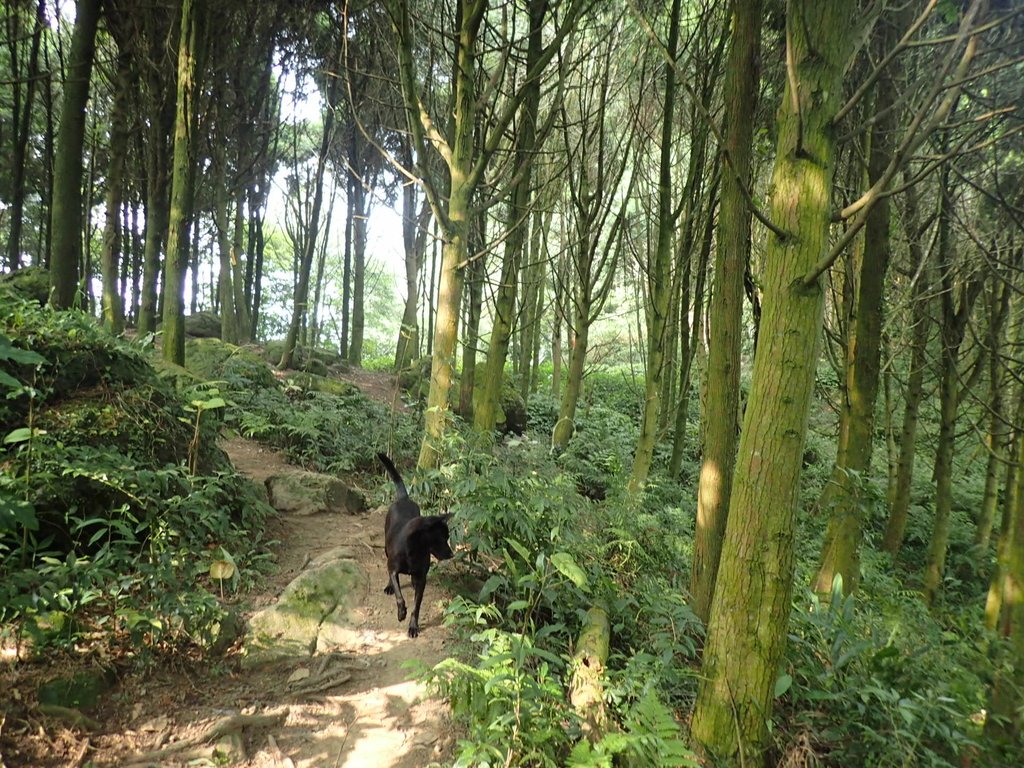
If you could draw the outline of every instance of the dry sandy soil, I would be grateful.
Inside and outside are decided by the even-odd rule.
[[[384,507],[358,516],[323,514],[276,518],[269,533],[276,540],[277,571],[256,591],[237,598],[244,615],[274,602],[281,590],[312,558],[335,547],[348,547],[365,576],[351,616],[348,646],[335,655],[351,677],[327,690],[302,695],[294,693],[288,682],[326,662],[317,658],[247,671],[231,654],[214,665],[177,658],[149,670],[122,676],[89,726],[78,727],[42,714],[32,706],[33,687],[42,672],[31,664],[0,665],[0,701],[0,767],[49,766],[214,765],[202,756],[211,754],[208,744],[150,757],[145,753],[202,737],[213,724],[245,722],[245,727],[235,731],[235,746],[244,753],[233,765],[255,768],[420,768],[449,760],[454,741],[447,705],[429,697],[406,662],[434,665],[447,655],[448,632],[441,622],[443,604],[449,597],[434,578],[429,580],[421,618],[421,635],[414,640],[407,637],[405,624],[396,620],[394,600],[381,591],[386,581],[383,547]],[[223,443],[237,469],[259,483],[287,466],[280,455],[237,437]],[[393,378],[359,371],[348,378],[374,398],[395,404]],[[376,477],[363,481],[375,487]]]

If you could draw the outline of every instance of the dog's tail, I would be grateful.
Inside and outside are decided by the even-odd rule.
[[[406,487],[402,478],[395,466],[388,456],[382,452],[378,452],[377,456],[392,481],[396,487],[396,495],[398,499],[408,498],[408,493]]]

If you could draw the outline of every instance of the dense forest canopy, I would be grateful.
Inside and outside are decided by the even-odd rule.
[[[831,707],[885,707],[865,685],[891,674],[886,643],[830,660],[828,681],[800,678],[796,657],[810,633],[881,635],[914,621],[977,651],[946,662],[971,671],[974,688],[892,681],[892,718],[925,725],[901,745],[906,765],[1012,765],[1024,751],[1024,369],[1024,5],[1010,0],[627,0],[377,0],[336,2],[207,0],[4,1],[0,54],[0,280],[26,287],[53,310],[80,310],[115,335],[155,344],[166,364],[185,365],[186,341],[204,317],[224,343],[272,347],[275,368],[313,370],[317,350],[328,349],[350,364],[398,371],[419,408],[417,469],[425,475],[499,448],[501,435],[527,430],[594,503],[635,513],[679,505],[690,531],[671,585],[703,629],[693,685],[681,696],[662,690],[696,755],[728,767],[798,759],[773,728],[778,717],[827,747],[801,764],[840,765],[846,736],[806,692],[820,684]],[[33,344],[0,327],[0,384],[22,398]],[[593,733],[572,759],[610,766],[614,747]],[[595,457],[607,438],[620,447],[586,466],[605,479],[592,485],[576,462],[585,443]],[[626,403],[595,433],[601,401]],[[860,652],[865,676],[846,682],[844,666]],[[608,611],[617,598],[592,594],[593,607]],[[18,512],[0,518],[16,541]],[[620,598],[641,584],[622,579]]]

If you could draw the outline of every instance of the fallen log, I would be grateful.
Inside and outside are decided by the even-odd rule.
[[[604,668],[608,658],[610,641],[610,623],[607,609],[601,605],[595,605],[589,609],[577,643],[573,664],[573,671],[570,686],[570,701],[581,718],[583,731],[591,743],[596,743],[604,735],[607,723],[604,701]]]

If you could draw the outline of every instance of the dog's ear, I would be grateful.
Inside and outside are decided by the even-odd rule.
[[[435,517],[437,517],[446,523],[453,517],[453,513],[445,513]]]

